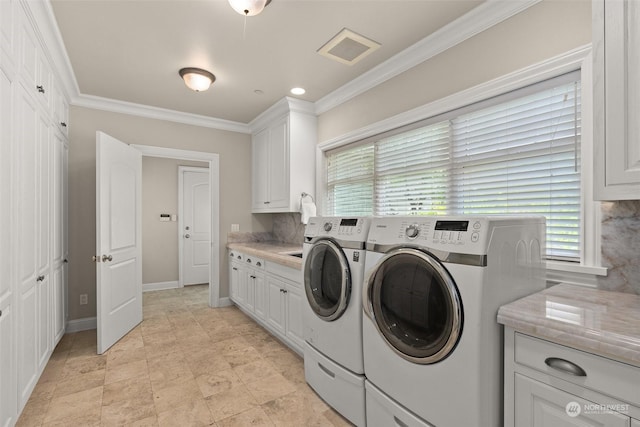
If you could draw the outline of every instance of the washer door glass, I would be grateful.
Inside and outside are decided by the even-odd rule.
[[[462,333],[462,306],[458,289],[446,268],[431,254],[417,249],[401,248],[390,252],[382,258],[374,269],[368,283],[369,301],[372,316],[378,330],[394,351],[406,359],[415,363],[428,364],[435,363],[444,359],[453,351]]]
[[[336,244],[329,240],[318,240],[311,248],[306,258],[304,269],[305,292],[310,306],[315,313],[321,318],[328,321],[335,320],[343,314],[347,307],[351,291],[351,277],[347,260],[343,252]]]

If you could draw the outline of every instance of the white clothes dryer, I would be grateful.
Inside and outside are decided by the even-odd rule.
[[[543,217],[453,217],[389,217],[373,219],[367,242],[366,271],[363,287],[363,345],[365,373],[368,383],[366,402],[367,420],[369,427],[386,426],[389,419],[397,420],[399,425],[431,425],[439,427],[479,426],[488,427],[501,426],[502,417],[502,330],[496,319],[498,309],[501,305],[545,288],[543,253],[545,246],[545,221]],[[397,402],[397,413],[393,413],[395,407],[388,402]]]
[[[304,358],[306,381],[322,398],[344,416],[356,425],[365,425],[365,403],[364,368],[362,345],[362,288],[365,258],[365,245],[371,219],[358,217],[347,218],[329,217],[312,217],[305,229],[303,249],[304,283],[306,301],[303,305],[303,333],[305,341]]]

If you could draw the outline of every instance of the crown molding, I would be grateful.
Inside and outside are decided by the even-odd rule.
[[[296,112],[309,115],[316,116],[315,104],[311,102],[289,97],[285,97],[278,101],[247,124],[253,134],[254,133],[264,128],[273,121],[291,112]]]
[[[316,111],[318,115],[328,111],[406,71],[487,29],[515,15],[540,2],[542,0],[517,0],[513,1],[495,0],[489,0],[411,46],[347,83],[316,102]]]
[[[81,107],[148,118],[173,122],[190,125],[221,130],[250,134],[251,130],[247,124],[195,114],[134,103],[89,95],[80,95],[71,101],[71,105]]]

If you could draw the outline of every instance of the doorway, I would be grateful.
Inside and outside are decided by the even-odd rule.
[[[208,166],[208,190],[210,213],[210,232],[209,239],[207,243],[210,247],[209,256],[209,270],[208,274],[209,292],[208,304],[212,307],[218,307],[220,304],[220,289],[219,282],[220,276],[219,217],[219,156],[218,154],[140,145],[130,145],[134,148],[142,152],[143,157],[153,157],[188,161],[203,162]],[[171,222],[171,215],[168,222]]]

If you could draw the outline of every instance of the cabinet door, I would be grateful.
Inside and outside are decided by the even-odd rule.
[[[263,273],[259,272],[254,272],[255,280],[254,278],[255,297],[254,312],[258,318],[265,320],[267,316],[267,292],[265,282],[265,277]]]
[[[284,305],[285,303],[283,295],[284,285],[281,281],[270,276],[266,276],[265,280],[267,289],[268,301],[267,322],[272,328],[283,335],[285,335],[285,322],[286,322],[284,310]]]
[[[237,299],[237,303],[244,307],[246,306],[247,292],[247,268],[243,265],[238,265],[238,272],[239,270],[238,279],[238,286]]]
[[[246,273],[246,291],[245,306],[250,312],[254,312],[255,301],[255,297],[256,285],[255,281],[256,277],[252,269],[248,269]]]
[[[53,349],[63,336],[65,329],[65,316],[64,312],[65,308],[64,300],[65,290],[65,283],[64,264],[60,264],[53,272],[52,277],[52,284],[51,288],[52,292],[51,299],[52,315],[53,341],[51,347]]]
[[[230,287],[229,291],[230,293],[230,297],[235,303],[237,300],[238,294],[239,276],[240,272],[236,262],[230,262]]]
[[[618,413],[588,412],[588,406],[593,403],[568,393],[519,374],[515,374],[515,413],[516,427],[568,427],[575,426],[585,427],[589,426],[610,427],[630,427],[630,418]]]
[[[289,143],[288,134],[288,122],[286,117],[271,125],[270,129],[269,146],[269,175],[268,179],[269,185],[269,208],[284,208],[288,207],[290,194],[289,196],[289,152],[288,147]]]
[[[269,203],[269,179],[268,175],[269,167],[269,129],[267,128],[254,135],[252,139],[252,207],[255,211],[267,208]]]
[[[595,199],[602,200],[640,199],[640,123],[637,119],[640,114],[640,50],[640,1],[599,0],[593,3],[594,22],[593,26],[594,60],[594,141],[596,169],[595,174]]]
[[[15,312],[13,303],[15,287],[12,271],[13,266],[12,235],[11,213],[13,209],[11,180],[13,147],[12,142],[12,125],[13,109],[12,82],[0,67],[0,207],[0,236],[4,236],[0,240],[0,390],[0,427],[15,425],[17,411],[16,402],[16,383],[15,336],[14,332],[15,324]],[[7,5],[0,1],[0,15],[7,12]],[[3,26],[6,22],[5,17],[0,17]],[[0,32],[4,38],[5,27]]]
[[[286,295],[286,310],[287,314],[286,331],[286,336],[302,350],[304,346],[303,330],[302,309],[304,301],[303,300],[304,297],[300,288],[287,283],[285,297]]]
[[[640,420],[632,419],[631,422],[631,427],[640,427]]]

